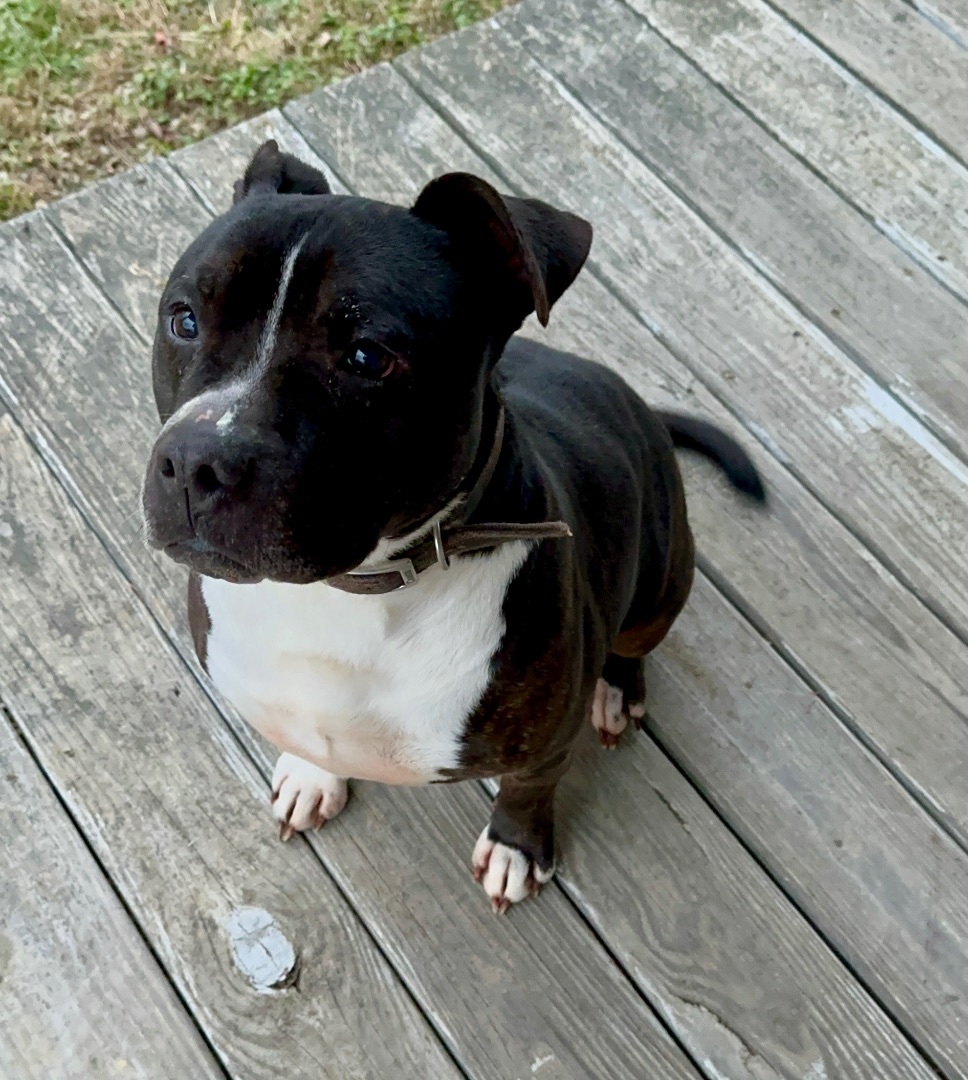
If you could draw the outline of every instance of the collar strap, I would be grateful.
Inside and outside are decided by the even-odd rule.
[[[565,522],[458,524],[470,516],[479,504],[496,469],[503,445],[505,415],[503,405],[499,409],[492,448],[477,479],[457,512],[460,516],[451,527],[443,527],[440,521],[435,522],[429,535],[405,553],[373,567],[361,568],[326,579],[328,585],[345,592],[359,594],[383,594],[416,584],[419,574],[434,565],[448,570],[451,557],[494,548],[505,543],[571,537],[571,530]]]
[[[444,529],[436,523],[430,536],[420,543],[406,556],[401,556],[371,568],[359,569],[326,579],[327,584],[342,591],[357,594],[383,594],[407,587],[416,583],[420,574],[434,565],[448,570],[451,557],[494,548],[499,545],[516,541],[533,541],[571,537],[572,531],[563,521],[530,523],[490,523]]]

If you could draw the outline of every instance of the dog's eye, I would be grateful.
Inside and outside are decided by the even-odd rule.
[[[188,308],[182,308],[175,312],[170,321],[170,330],[173,336],[185,340],[192,340],[198,337],[198,329],[196,317],[193,311]]]
[[[369,379],[377,380],[385,378],[393,369],[396,363],[396,356],[381,345],[368,340],[361,340],[351,344],[345,359],[345,364],[351,372]]]

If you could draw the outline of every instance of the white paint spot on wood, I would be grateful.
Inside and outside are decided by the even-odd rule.
[[[828,1080],[828,1075],[822,1060],[817,1060],[810,1068],[803,1078],[803,1080]]]
[[[8,522],[2,522],[0,525],[0,538],[5,539],[12,539],[13,535],[13,528]]]
[[[549,1054],[545,1056],[537,1058],[531,1065],[531,1073],[536,1074],[544,1066],[556,1060],[553,1054]]]
[[[293,984],[298,972],[298,961],[294,948],[268,912],[260,908],[239,908],[233,910],[223,922],[223,928],[227,931],[235,965],[257,992],[266,993],[284,989]]]

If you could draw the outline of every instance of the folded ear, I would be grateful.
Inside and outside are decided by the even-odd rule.
[[[505,284],[509,294],[513,317],[519,323],[534,310],[543,326],[547,325],[551,307],[575,279],[588,254],[593,233],[589,222],[536,200],[502,196],[490,184],[467,173],[452,173],[433,180],[424,188],[410,212],[450,235],[457,257],[473,267],[495,277],[488,284]]]
[[[292,155],[281,152],[275,140],[268,140],[260,146],[253,156],[242,179],[235,182],[233,203],[237,203],[250,194],[267,193],[321,195],[330,193],[329,183],[323,174]]]

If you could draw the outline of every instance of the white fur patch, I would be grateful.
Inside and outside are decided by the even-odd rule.
[[[490,839],[486,827],[478,839],[473,852],[472,862],[475,879],[481,882],[495,912],[502,913],[511,905],[536,894],[542,884],[548,883],[554,873],[554,867],[544,872],[521,851]]]
[[[630,717],[623,711],[623,694],[621,689],[612,686],[603,679],[599,679],[594,692],[591,710],[591,719],[603,745],[612,750],[617,746],[618,737],[624,732]]]
[[[257,352],[256,363],[257,373],[263,371],[271,360],[278,334],[278,329],[295,263],[306,238],[305,232],[297,243],[288,251],[284,259],[279,284],[262,333]]]
[[[308,234],[304,234],[284,257],[279,282],[265,323],[262,329],[253,361],[245,373],[233,377],[228,383],[207,390],[186,402],[171,416],[162,429],[162,435],[175,424],[192,416],[197,421],[212,421],[220,434],[225,435],[230,431],[242,404],[252,392],[268,368],[276,345],[281,317],[296,261]]]
[[[384,595],[353,595],[320,583],[296,585],[267,582],[244,586],[202,577],[201,588],[211,620],[207,656],[208,671],[219,690],[257,730],[279,747],[337,776],[404,784],[427,783],[458,764],[463,728],[490,681],[490,665],[504,635],[503,601],[509,585],[527,555],[528,545],[518,541],[477,557],[455,558],[449,571],[434,566],[423,573],[415,586]]]
[[[284,753],[277,760],[272,781],[272,805],[273,815],[279,824],[279,838],[286,842],[295,832],[321,828],[326,822],[336,817],[345,807],[348,797],[348,786],[345,778],[338,777],[292,754]]]

